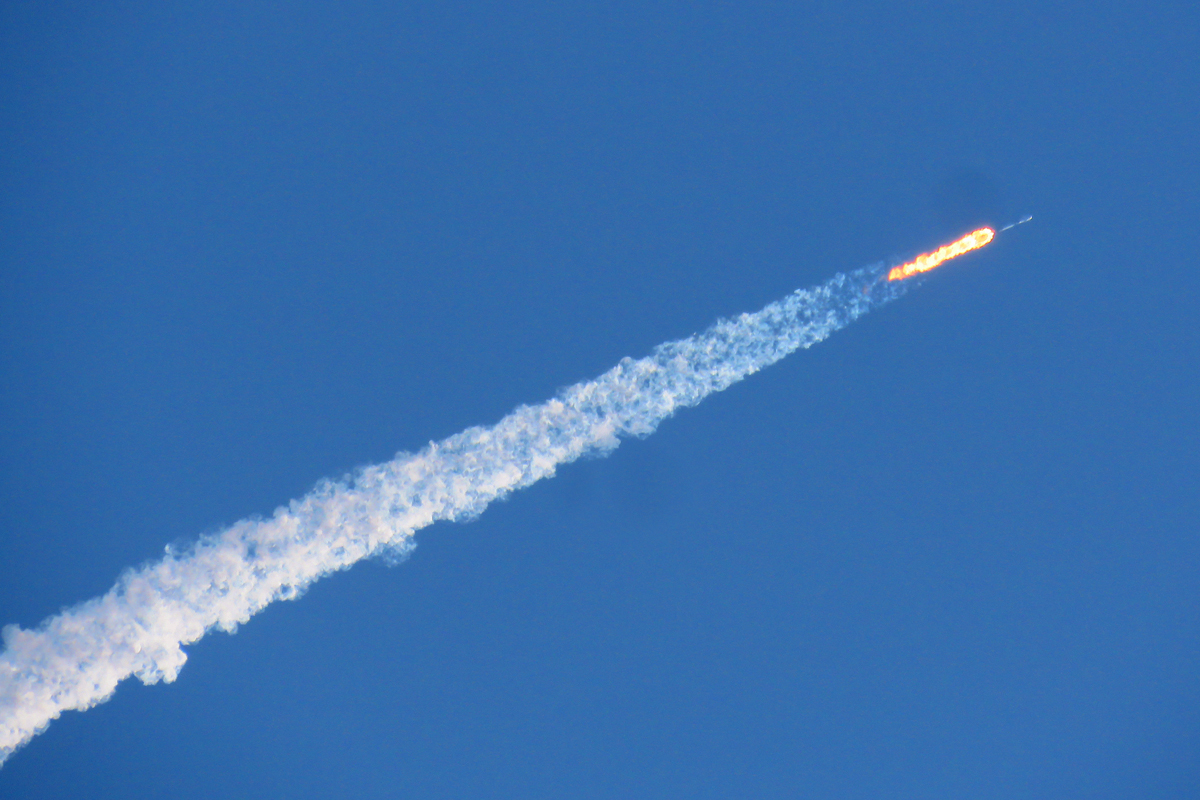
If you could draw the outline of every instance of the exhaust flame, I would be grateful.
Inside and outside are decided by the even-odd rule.
[[[982,247],[992,241],[996,233],[990,228],[984,227],[964,236],[952,243],[945,245],[930,253],[922,254],[912,261],[892,269],[887,276],[889,281],[903,280],[916,274],[932,270],[946,261]]]

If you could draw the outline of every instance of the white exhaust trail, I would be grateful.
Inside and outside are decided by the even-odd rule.
[[[678,409],[693,405],[800,348],[807,348],[904,291],[904,283],[882,281],[886,271],[882,264],[834,277],[820,287],[798,291],[754,313],[719,321],[703,333],[659,346],[641,360],[626,359],[596,379],[571,386],[543,405],[521,406],[492,427],[473,427],[413,454],[401,453],[392,461],[364,468],[346,481],[326,481],[266,519],[249,519],[201,539],[182,553],[168,548],[163,560],[126,572],[109,592],[45,620],[35,631],[5,626],[0,654],[0,764],[66,710],[83,710],[109,699],[120,681],[134,674],[146,684],[175,680],[187,657],[181,646],[194,642],[214,627],[230,633],[274,600],[296,598],[314,580],[369,556],[410,551],[414,532],[439,520],[465,520],[480,514],[491,501],[554,474],[556,468],[585,454],[612,451],[622,436],[646,436]]]

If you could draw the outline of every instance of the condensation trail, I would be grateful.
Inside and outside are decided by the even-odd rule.
[[[133,674],[146,684],[175,680],[187,657],[181,646],[197,641],[212,627],[231,632],[274,600],[295,598],[314,580],[373,555],[402,555],[413,547],[412,534],[438,520],[465,520],[480,514],[491,501],[554,474],[556,468],[585,454],[611,452],[623,436],[646,436],[678,409],[688,407],[801,348],[806,348],[905,291],[902,284],[886,281],[883,264],[834,277],[819,287],[798,291],[754,313],[719,321],[703,333],[659,346],[641,360],[626,359],[596,379],[571,386],[543,405],[521,406],[492,427],[473,427],[415,453],[364,469],[343,481],[326,481],[266,519],[246,519],[179,552],[168,548],[164,559],[124,574],[108,593],[67,610],[30,631],[11,625],[3,629],[4,650],[0,654],[0,763],[66,710],[85,709],[109,699],[119,682]]]

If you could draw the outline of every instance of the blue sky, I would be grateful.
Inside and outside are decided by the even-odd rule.
[[[267,514],[318,481],[500,417],[618,362],[848,269],[933,248],[979,224],[1036,218],[880,312],[689,410],[604,460],[581,461],[466,524],[427,528],[403,566],[366,562],[260,614],[234,636],[214,634],[194,646],[176,684],[125,683],[109,704],[63,717],[0,769],[0,795],[18,797],[629,797],[1185,797],[1200,779],[1196,334],[1197,12],[1184,4],[704,4],[294,3],[126,4],[120,9],[54,2],[6,4],[0,12],[0,349],[0,623],[26,626],[108,589],[122,570],[248,515]]]

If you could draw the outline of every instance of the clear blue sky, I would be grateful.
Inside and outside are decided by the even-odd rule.
[[[1191,4],[401,3],[66,3],[49,1],[0,7],[0,622],[26,626],[108,589],[123,569],[250,514],[265,514],[318,481],[486,422],[651,348],[845,270],[931,248],[979,224],[1035,218],[904,299],[623,446],[609,459],[580,462],[465,525],[435,525],[403,566],[364,563],[262,613],[235,635],[202,640],[175,685],[124,684],[109,704],[65,716],[0,769],[0,796],[17,798],[462,797],[1180,798],[1200,783],[1200,575],[1196,263],[1200,16]]]

